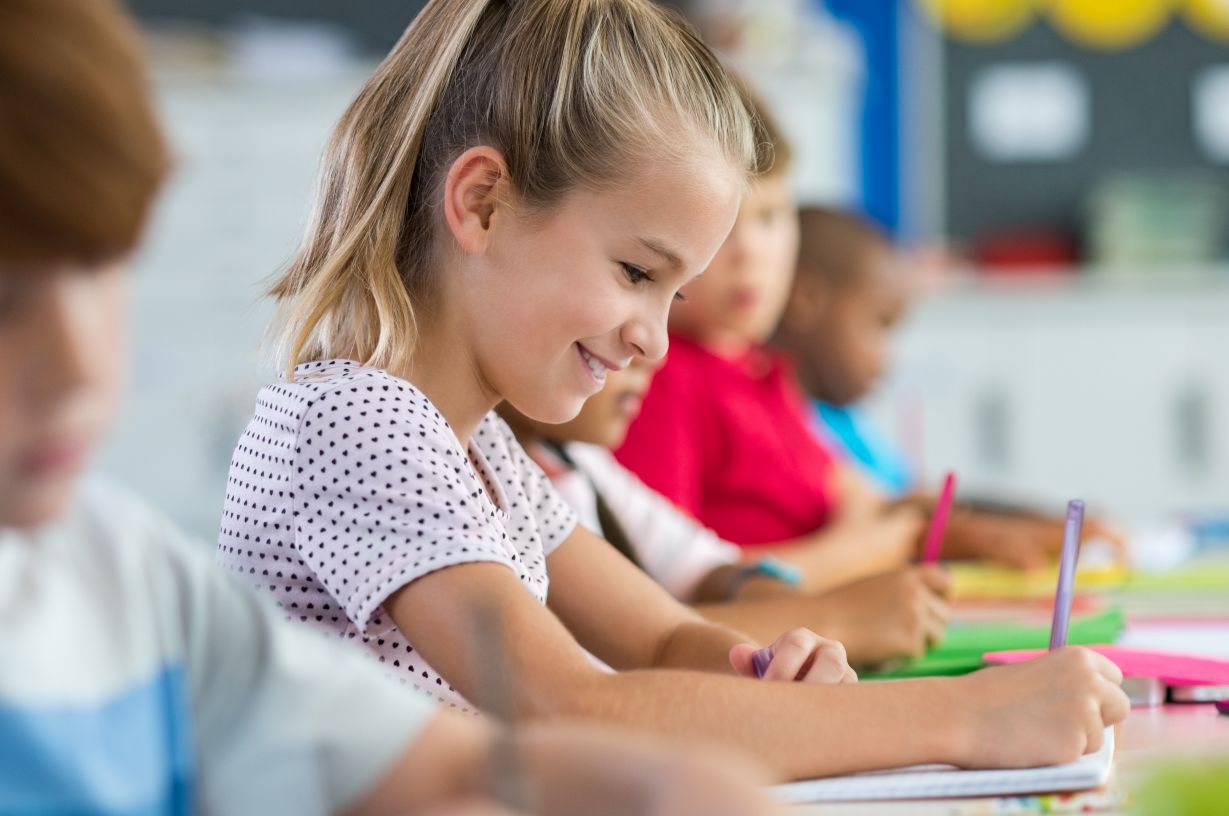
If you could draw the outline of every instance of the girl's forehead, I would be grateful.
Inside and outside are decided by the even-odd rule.
[[[562,209],[570,215],[584,217],[606,228],[628,232],[648,250],[655,250],[667,260],[688,261],[685,244],[697,237],[707,237],[706,233],[713,227],[734,219],[740,199],[740,190],[732,173],[713,171],[689,173],[686,168],[670,167],[656,173],[647,168],[633,174],[619,187],[608,190],[579,190],[569,197]]]

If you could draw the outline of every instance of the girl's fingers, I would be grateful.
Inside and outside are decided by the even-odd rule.
[[[950,597],[953,581],[950,570],[938,564],[928,564],[919,567],[919,573],[926,586],[933,592],[944,598]]]
[[[1104,742],[1104,726],[1099,723],[1089,722],[1086,726],[1086,742],[1085,754],[1094,753],[1100,749]]]
[[[947,622],[950,612],[950,606],[943,600],[935,596],[931,596],[927,599],[927,612],[934,618],[944,624]]]
[[[836,684],[849,681],[848,677],[852,670],[848,663],[843,645],[836,641],[821,641],[815,653],[814,661],[804,675],[798,679],[805,681],[829,684]],[[856,673],[853,678],[856,682]]]
[[[804,642],[805,638],[790,633],[776,640],[772,647],[773,657],[761,679],[773,681],[792,681],[799,678],[805,670],[814,669],[814,664],[819,662],[816,654],[813,662],[814,643]]]
[[[759,648],[751,644],[738,644],[731,648],[729,655],[730,664],[738,675],[753,678],[757,677],[754,666],[754,654]]]
[[[932,614],[928,618],[925,632],[927,648],[933,647],[942,641],[946,633],[946,617]]]
[[[857,676],[849,665],[845,648],[839,641],[827,640],[807,630],[798,629],[782,635],[770,647],[771,659],[760,678],[771,681],[802,681],[835,684],[845,682],[856,682]],[[739,644],[731,649],[729,659],[736,672],[743,676],[756,677],[755,658],[758,649],[750,644]]]
[[[1107,658],[1094,652],[1093,655],[1096,659],[1096,666],[1101,675],[1105,677],[1108,681],[1116,687],[1120,687],[1123,680],[1123,674],[1121,669],[1117,665]]]
[[[1119,686],[1106,681],[1101,698],[1101,718],[1104,725],[1111,725],[1119,723],[1128,716],[1130,708],[1129,698]]]

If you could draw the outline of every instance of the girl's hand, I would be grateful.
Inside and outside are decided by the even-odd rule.
[[[964,736],[949,760],[963,767],[1030,767],[1071,762],[1101,747],[1105,728],[1126,718],[1130,701],[1120,687],[1123,673],[1109,660],[1087,649],[1067,647],[1022,664],[989,668],[945,683],[951,697],[935,703],[963,721],[953,732]]]
[[[823,638],[806,629],[794,629],[778,637],[771,646],[772,659],[761,680],[797,681],[830,684],[857,682],[857,674],[849,665],[844,645],[837,641]],[[730,650],[730,663],[739,675],[756,678],[753,657],[758,648],[751,644],[739,644]]]
[[[847,565],[845,579],[851,580],[896,569],[911,562],[917,556],[920,540],[925,527],[925,515],[912,505],[900,504],[888,508],[872,517],[838,522],[831,532],[839,536],[839,540],[830,542],[825,539],[816,542],[818,546],[841,547]]]
[[[943,638],[949,613],[947,598],[951,589],[951,577],[946,569],[937,565],[915,565],[863,579],[824,593],[809,600],[822,623],[814,627],[831,634],[844,644],[853,662],[860,666],[872,665],[893,659],[918,657]]]

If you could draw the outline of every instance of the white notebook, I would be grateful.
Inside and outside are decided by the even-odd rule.
[[[804,781],[776,786],[772,792],[784,802],[797,803],[1001,796],[1083,790],[1099,787],[1106,783],[1111,772],[1114,750],[1113,728],[1107,728],[1102,749],[1068,764],[1035,768],[991,770],[962,770],[949,765],[925,765]]]

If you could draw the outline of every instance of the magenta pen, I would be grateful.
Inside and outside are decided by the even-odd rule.
[[[942,489],[933,512],[930,524],[926,535],[923,553],[922,562],[926,564],[938,563],[943,537],[954,496],[955,486],[955,473],[950,471],[945,476]]]

